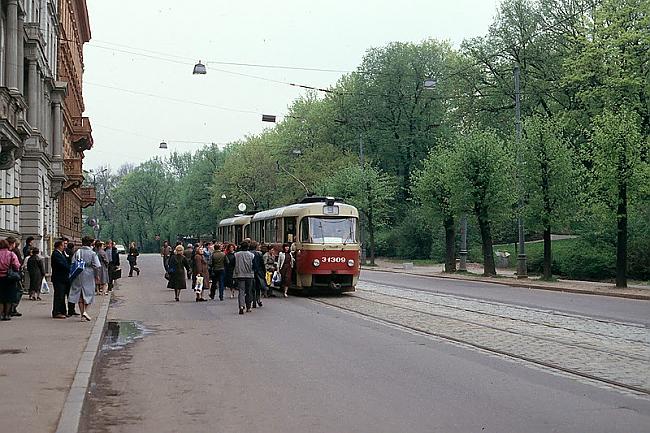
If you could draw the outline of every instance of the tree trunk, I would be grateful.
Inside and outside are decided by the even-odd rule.
[[[367,218],[368,222],[368,229],[370,249],[370,265],[373,266],[375,265],[375,247],[374,226],[372,214],[373,213],[369,213]]]
[[[445,273],[452,273],[456,271],[455,244],[455,235],[456,235],[454,218],[452,216],[448,216],[444,219],[445,235],[446,250],[445,259]]]
[[[551,243],[551,229],[550,224],[545,226],[543,234],[544,249],[543,268],[543,279],[550,280],[552,276],[552,271],[551,264],[552,266]]]
[[[490,224],[486,209],[480,209],[477,216],[482,240],[482,249],[484,261],[484,276],[496,276],[496,270],[493,249]]]
[[[627,287],[627,278],[626,274],[627,268],[627,185],[626,181],[620,181],[618,188],[617,226],[617,247],[616,270],[616,287],[621,288]]]

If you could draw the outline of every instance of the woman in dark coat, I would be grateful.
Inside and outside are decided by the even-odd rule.
[[[196,300],[198,302],[202,302],[207,300],[203,296],[203,290],[199,291],[197,287],[197,277],[203,277],[203,288],[206,289],[210,287],[210,277],[208,268],[208,264],[205,258],[204,253],[204,247],[198,247],[194,258],[192,271],[193,281],[193,287],[195,288]]]
[[[173,289],[175,293],[175,301],[179,301],[180,290],[186,289],[186,272],[190,272],[190,264],[184,256],[183,254],[184,250],[182,246],[180,245],[175,248],[174,253],[170,258],[168,264],[169,282],[168,280],[167,288]]]
[[[45,275],[45,271],[42,258],[39,255],[39,248],[32,248],[30,251],[30,255],[27,264],[27,269],[29,276],[29,300],[41,300],[40,293],[42,282]]]
[[[235,284],[233,279],[233,275],[235,264],[235,257],[234,252],[235,248],[234,244],[228,244],[225,250],[226,256],[224,261],[225,279],[225,286],[229,288],[231,292],[231,298],[234,298]]]

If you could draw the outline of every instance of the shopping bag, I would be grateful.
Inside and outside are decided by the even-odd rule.
[[[203,290],[204,278],[205,277],[199,276],[196,277],[195,292],[198,294],[202,293]]]
[[[43,278],[40,291],[41,294],[50,294],[50,288],[46,279],[44,278]]]
[[[75,255],[74,259],[71,266],[69,273],[69,279],[71,283],[78,276],[81,274],[86,266],[86,261],[81,257],[80,250]]]
[[[113,280],[116,280],[121,278],[122,272],[121,267],[117,266],[119,267],[115,267],[112,271],[111,276]]]
[[[273,273],[271,272],[266,272],[265,277],[266,282],[267,286],[271,286],[272,285],[272,281]]]
[[[281,276],[279,272],[277,271],[276,270],[273,274],[272,281],[273,286],[280,286],[281,282]]]

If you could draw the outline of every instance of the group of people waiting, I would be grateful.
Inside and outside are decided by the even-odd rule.
[[[263,307],[261,297],[274,297],[273,288],[281,289],[284,297],[288,296],[295,260],[289,244],[277,245],[261,244],[250,239],[246,239],[237,246],[231,243],[222,244],[211,242],[200,244],[188,244],[185,248],[179,241],[173,250],[166,240],[161,250],[165,275],[168,280],[167,287],[174,290],[175,301],[179,301],[180,292],[187,288],[185,280],[191,280],[196,302],[205,302],[203,292],[209,290],[209,298],[214,300],[218,294],[219,301],[223,301],[225,289],[230,289],[230,297],[234,299],[234,292],[238,291],[239,314],[250,312],[252,308]]]
[[[52,317],[56,319],[65,319],[72,316],[80,316],[82,321],[91,321],[86,309],[93,303],[95,294],[105,295],[113,289],[114,282],[120,275],[120,262],[117,249],[111,240],[105,243],[90,237],[83,237],[81,248],[75,248],[75,244],[64,237],[54,242],[54,248],[51,258],[51,279],[54,291],[53,300]],[[21,252],[17,239],[9,237],[0,241],[0,320],[5,321],[22,316],[17,309],[23,294],[23,289],[27,280],[29,300],[41,300],[42,287],[47,287],[45,267],[39,249],[32,246],[33,237],[28,237]],[[70,272],[75,263],[85,263],[82,271],[71,280]],[[80,312],[74,311],[77,304]]]

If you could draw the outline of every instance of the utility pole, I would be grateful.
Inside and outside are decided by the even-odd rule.
[[[359,225],[361,248],[360,254],[361,256],[361,264],[366,264],[367,252],[365,243],[363,225],[361,224]],[[364,145],[361,131],[359,131],[359,158],[361,169],[364,170],[365,168],[365,164]]]
[[[518,220],[518,243],[519,243],[517,259],[517,278],[527,278],[527,259],[525,250],[524,224],[522,215],[523,209],[523,192],[521,187],[523,183],[521,169],[522,171],[521,128],[521,112],[520,73],[520,68],[518,63],[514,70],[515,98],[515,117],[517,154],[516,158],[517,168],[517,177],[519,193]]]

